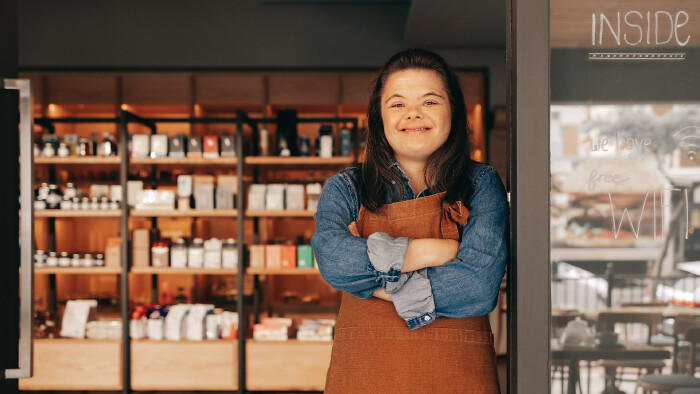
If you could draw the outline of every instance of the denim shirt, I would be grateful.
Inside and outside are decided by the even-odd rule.
[[[324,186],[315,216],[316,230],[311,242],[322,277],[334,288],[360,298],[370,298],[378,288],[385,288],[392,298],[398,313],[412,330],[430,323],[438,316],[458,318],[485,315],[494,309],[507,258],[509,208],[504,187],[496,171],[491,167],[476,163],[471,166],[468,182],[472,182],[473,195],[465,205],[469,211],[469,218],[463,229],[457,257],[444,265],[427,268],[402,275],[403,262],[410,239],[392,238],[383,233],[374,233],[367,239],[351,235],[347,226],[357,219],[361,203],[354,185],[359,173],[357,169],[348,168],[332,176]],[[396,162],[394,166],[404,182],[404,194],[399,201],[404,201],[429,195],[428,188],[416,196],[409,184],[409,179]],[[392,203],[390,189],[385,200],[387,204]],[[371,258],[381,250],[385,251],[383,256]],[[387,250],[394,258],[387,258]]]

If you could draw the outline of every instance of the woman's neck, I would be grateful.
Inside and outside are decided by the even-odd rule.
[[[409,184],[413,190],[415,194],[419,193],[427,187],[424,181],[424,175],[425,163],[407,160],[396,159],[404,173],[408,176],[409,180]]]

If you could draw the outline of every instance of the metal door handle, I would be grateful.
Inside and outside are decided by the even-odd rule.
[[[33,199],[34,194],[33,149],[33,107],[30,80],[26,79],[4,79],[4,89],[19,90],[20,116],[20,189],[21,227],[20,276],[21,280],[20,313],[20,348],[19,369],[6,369],[3,376],[8,379],[31,378],[33,370],[33,340],[32,336],[33,320],[33,310],[34,274],[33,266],[34,244],[33,236],[34,224]]]

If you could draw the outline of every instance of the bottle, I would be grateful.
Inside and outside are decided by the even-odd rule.
[[[174,268],[186,268],[187,266],[188,248],[186,242],[183,238],[178,238],[175,244],[172,245],[171,250],[171,266]]]
[[[61,267],[70,267],[71,265],[71,258],[67,252],[61,252],[58,258],[58,266]]]
[[[260,142],[259,140],[260,156],[269,156],[269,133],[267,129],[263,127],[260,131],[259,136]]]
[[[71,199],[77,196],[77,190],[73,182],[68,182],[67,184],[66,182],[66,187],[63,194],[64,198]]]
[[[98,138],[98,134],[97,132],[93,132],[92,134],[91,132],[91,142],[89,151],[89,155],[95,156],[98,155],[98,147],[99,143]]]
[[[345,127],[340,131],[340,156],[345,157],[349,157],[351,149],[351,135],[350,130]]]
[[[232,238],[228,238],[222,246],[222,268],[233,269],[238,268],[238,250],[236,240]]]
[[[53,251],[50,251],[46,260],[46,266],[49,267],[57,267],[58,265],[58,260],[57,253]]]
[[[98,150],[98,154],[101,156],[112,156],[117,155],[117,145],[115,140],[112,134],[108,132],[104,132],[102,141],[99,143]]]
[[[62,142],[61,142],[57,151],[57,155],[60,157],[66,157],[70,156],[70,150],[66,144]]]
[[[188,253],[188,267],[193,268],[202,268],[203,266],[204,251],[203,244],[203,240],[200,238],[195,238],[192,244],[189,248]]]
[[[34,266],[38,268],[47,266],[47,257],[46,253],[42,250],[36,250],[34,257]]]
[[[175,304],[186,304],[187,302],[187,297],[184,293],[184,288],[182,287],[178,287],[178,293],[175,297],[174,300]]]
[[[60,208],[60,204],[63,198],[56,184],[50,184],[49,189],[48,195],[46,198],[47,209],[56,209]]]
[[[306,136],[301,136],[300,139],[300,156],[305,157],[311,156],[310,155],[310,142],[308,137]]]

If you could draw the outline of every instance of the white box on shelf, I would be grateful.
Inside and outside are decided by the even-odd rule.
[[[109,185],[99,184],[91,184],[89,190],[90,198],[96,197],[96,198],[100,199],[103,197],[109,197],[110,190],[110,186]]]
[[[127,202],[129,206],[134,206],[138,199],[138,195],[143,189],[143,181],[127,181]]]
[[[109,199],[112,201],[118,201],[116,202],[122,201],[122,186],[120,185],[111,185],[109,188]]]
[[[204,329],[205,325],[205,316],[214,310],[214,305],[206,304],[195,304],[190,307],[185,319],[186,334],[185,337],[188,340],[197,340],[201,341],[205,337],[205,333]]]
[[[306,184],[307,206],[307,210],[315,211],[317,210],[318,202],[322,189],[322,185],[319,183]]]
[[[298,184],[285,184],[285,209],[290,210],[304,210],[304,185]]]
[[[263,184],[254,184],[250,186],[248,193],[248,210],[265,210],[265,196],[267,187]]]
[[[265,202],[265,210],[284,210],[284,204],[285,188],[284,184],[268,184],[266,193]]]
[[[136,210],[144,209],[145,210],[174,210],[175,206],[175,193],[170,190],[157,190],[150,189],[146,190],[142,190],[137,196],[135,207]]]
[[[190,175],[179,175],[177,178],[177,193],[178,197],[190,197],[193,192],[193,177]]]
[[[150,147],[150,143],[151,139],[149,134],[133,134],[132,137],[132,142],[131,157],[138,158],[149,157],[151,151]]]
[[[159,157],[167,157],[168,151],[168,136],[165,134],[155,134],[150,136],[150,140],[151,144],[150,145],[151,149],[150,156],[154,158]]]
[[[221,268],[222,243],[219,239],[213,238],[204,242],[204,268]]]

